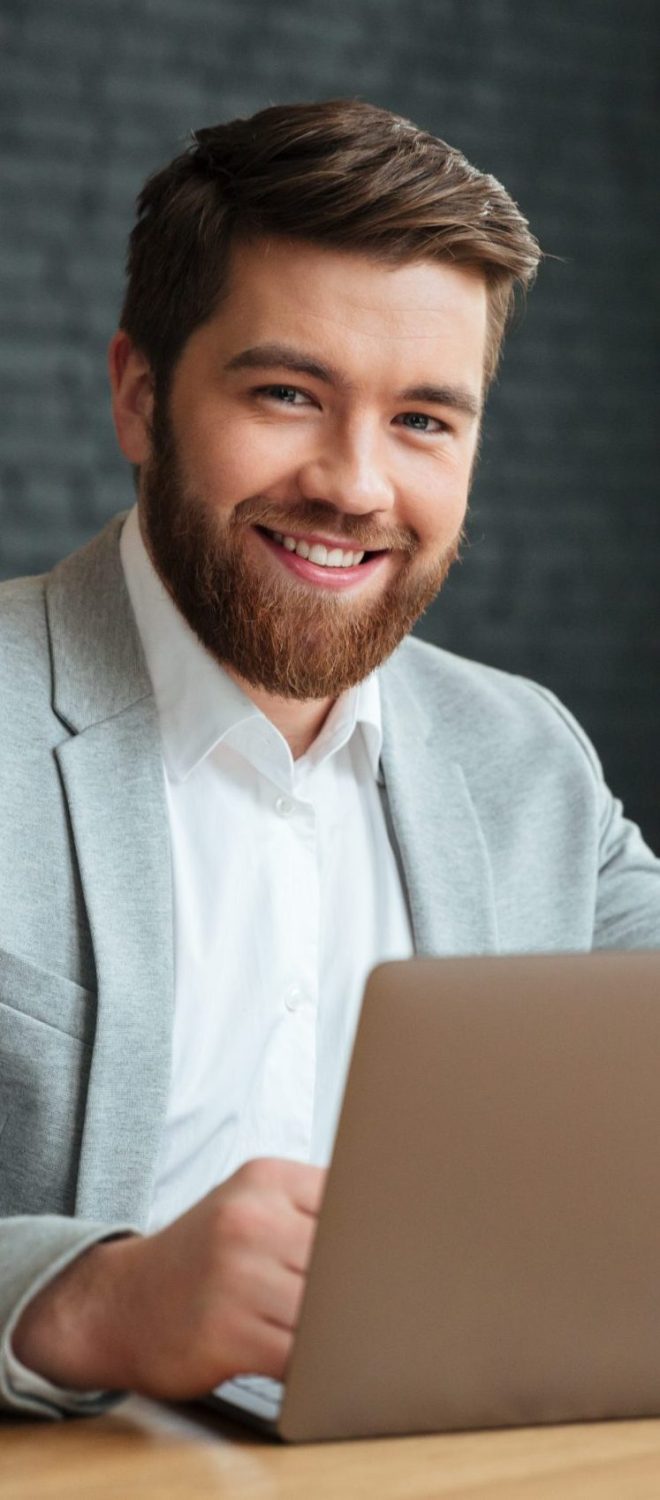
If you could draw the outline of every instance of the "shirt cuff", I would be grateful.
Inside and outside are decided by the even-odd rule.
[[[99,1412],[123,1399],[125,1392],[83,1391],[57,1386],[24,1365],[15,1356],[10,1340],[5,1350],[5,1368],[9,1387],[16,1396],[31,1397],[42,1405],[47,1404],[56,1414],[61,1415],[64,1410],[76,1414]]]
[[[33,1411],[37,1415],[59,1418],[68,1415],[101,1413],[127,1397],[128,1390],[81,1390],[57,1385],[23,1364],[16,1355],[12,1341],[15,1329],[28,1303],[76,1258],[70,1251],[50,1264],[30,1285],[14,1308],[0,1340],[0,1393],[15,1399],[23,1413]],[[100,1234],[95,1234],[75,1248],[79,1254],[96,1244],[138,1233],[134,1226],[121,1225]]]

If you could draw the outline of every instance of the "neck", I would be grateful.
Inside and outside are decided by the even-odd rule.
[[[335,700],[331,699],[300,701],[273,695],[247,682],[231,668],[224,664],[224,669],[250,699],[278,729],[288,744],[294,759],[302,757],[319,734]]]

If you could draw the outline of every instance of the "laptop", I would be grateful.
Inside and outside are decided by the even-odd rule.
[[[382,964],[368,978],[286,1385],[247,1376],[226,1382],[204,1400],[217,1410],[292,1442],[660,1415],[660,951],[571,955],[420,959]]]

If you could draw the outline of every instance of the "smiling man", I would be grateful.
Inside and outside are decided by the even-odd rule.
[[[238,1371],[283,1376],[290,1355],[365,977],[379,960],[416,954],[547,951],[660,945],[660,867],[606,787],[594,752],[573,719],[544,689],[409,639],[410,629],[436,595],[460,549],[483,406],[516,287],[531,284],[540,253],[523,217],[503,188],[450,147],[381,109],[341,101],[278,108],[197,133],[191,147],[145,185],[131,239],[126,299],[109,358],[119,446],[136,473],[138,505],[46,578],[18,581],[1,589],[3,716],[0,771],[6,791],[1,865],[0,999],[2,1003],[0,1394],[6,1406],[46,1415],[97,1410],[126,1388],[169,1397],[198,1396]]]
[[[140,498],[143,533],[157,569],[182,613],[212,656],[253,691],[249,693],[300,754],[311,744],[334,700],[382,664],[435,596],[457,551],[477,442],[484,379],[487,297],[484,279],[471,270],[426,261],[383,265],[361,253],[266,237],[234,248],[221,307],[190,337],[173,373],[166,401],[154,400],[152,369],[127,332],[117,334],[111,350],[115,419],[123,452],[145,468]]]

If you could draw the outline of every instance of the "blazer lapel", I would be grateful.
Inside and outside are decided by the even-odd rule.
[[[452,752],[437,716],[412,691],[402,649],[381,672],[383,724],[382,771],[392,827],[398,846],[409,902],[416,952],[420,955],[466,955],[497,951],[498,941],[492,874],[487,846],[461,764]],[[448,718],[451,714],[451,703],[444,705]]]
[[[53,653],[55,710],[74,734],[56,750],[69,810],[95,956],[98,993],[96,1027],[80,1159],[76,1211],[82,1217],[146,1220],[169,1084],[173,998],[172,911],[169,839],[156,710],[124,582],[118,550],[120,517],[90,547],[66,561],[51,575],[47,590],[47,608]]]

